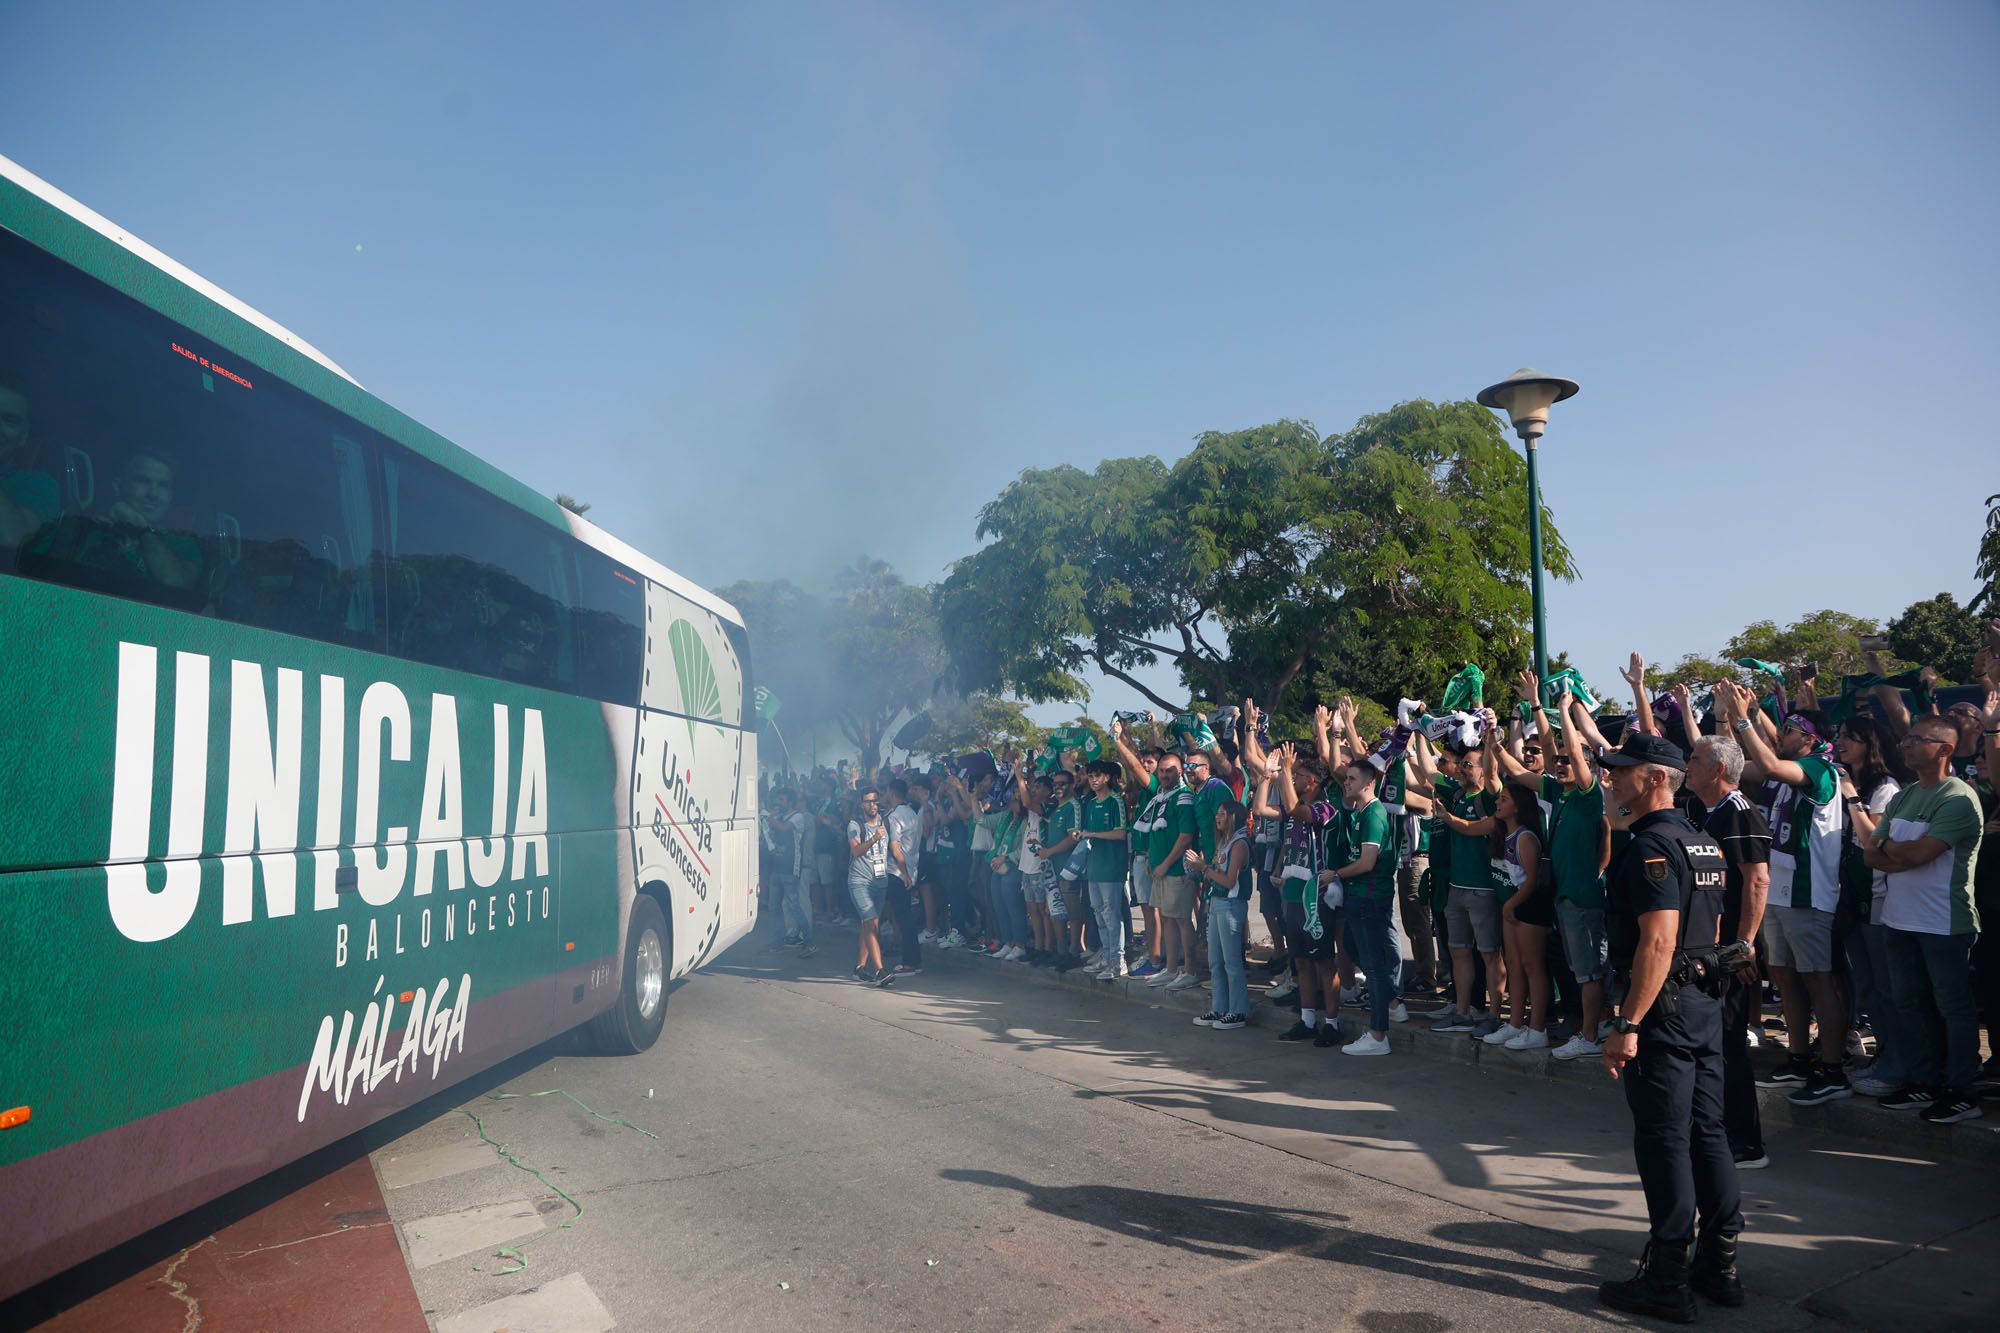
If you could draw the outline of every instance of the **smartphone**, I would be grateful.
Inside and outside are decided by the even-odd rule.
[[[1885,651],[1889,647],[1886,636],[1877,633],[1861,635],[1859,639],[1860,647],[1865,651]]]

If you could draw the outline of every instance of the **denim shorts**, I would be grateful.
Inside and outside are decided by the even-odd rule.
[[[1143,853],[1132,857],[1132,871],[1130,877],[1132,900],[1134,906],[1149,906],[1152,899],[1153,882],[1150,875],[1150,869],[1147,857]]]
[[[1608,950],[1604,909],[1600,907],[1585,907],[1558,896],[1556,906],[1564,952],[1570,967],[1579,983],[1603,980],[1607,972]]]
[[[864,921],[879,919],[886,904],[884,888],[889,882],[886,876],[860,881],[849,879],[848,890],[859,920]]]

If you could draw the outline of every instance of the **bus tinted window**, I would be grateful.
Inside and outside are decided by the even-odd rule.
[[[340,434],[338,417],[257,368],[199,342],[170,323],[5,236],[0,248],[0,488],[8,498],[0,512],[1,570],[336,642],[374,646],[377,598],[369,581],[374,537],[365,452],[356,433]]]
[[[578,691],[610,702],[637,706],[643,670],[644,644],[644,589],[637,576],[602,553],[577,544],[578,586],[575,613],[579,666]]]
[[[389,448],[384,457],[390,652],[447,668],[481,673],[544,688],[574,689],[576,677],[564,536],[550,527],[438,467],[398,448]]]

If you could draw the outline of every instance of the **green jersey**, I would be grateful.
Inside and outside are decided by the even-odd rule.
[[[1213,863],[1216,856],[1215,833],[1215,814],[1222,802],[1234,799],[1233,792],[1227,783],[1220,779],[1211,777],[1195,795],[1195,815],[1197,836],[1204,858]]]
[[[1158,792],[1148,806],[1151,816],[1145,817],[1148,863],[1150,869],[1163,870],[1166,877],[1184,876],[1185,868],[1180,856],[1170,856],[1175,845],[1184,834],[1192,837],[1195,831],[1195,794],[1184,785]]]
[[[1398,758],[1389,766],[1378,785],[1377,794],[1391,819],[1399,822],[1402,845],[1412,857],[1429,855],[1432,820],[1419,817],[1407,809],[1406,800],[1408,785],[1407,758]]]
[[[1088,841],[1086,875],[1087,881],[1100,883],[1123,882],[1129,867],[1126,842],[1120,840],[1092,838]],[[1120,795],[1108,789],[1103,799],[1087,799],[1082,808],[1081,826],[1088,834],[1121,830],[1126,824],[1125,803]]]
[[[1451,831],[1444,840],[1448,850],[1450,883],[1453,887],[1491,891],[1495,889],[1494,876],[1489,840],[1486,835],[1469,835]],[[1494,811],[1494,799],[1483,791],[1467,788],[1454,779],[1439,777],[1435,784],[1437,799],[1448,812],[1461,820],[1474,821],[1490,817]]]
[[[1593,777],[1591,787],[1582,791],[1566,789],[1560,780],[1545,774],[1541,780],[1542,802],[1550,810],[1544,843],[1549,849],[1545,872],[1553,869],[1556,896],[1584,907],[1602,907],[1604,898],[1598,857],[1604,809],[1602,784]]]
[[[1838,868],[1843,837],[1844,811],[1839,798],[1839,780],[1828,749],[1823,747],[1796,760],[1805,777],[1801,786],[1778,783],[1770,817],[1773,839],[1771,852],[1769,902],[1833,912],[1839,900]]]
[[[1401,819],[1391,815],[1385,803],[1374,799],[1358,810],[1341,809],[1337,817],[1344,860],[1340,864],[1350,864],[1362,855],[1365,847],[1372,843],[1379,849],[1375,865],[1367,874],[1343,880],[1343,892],[1347,899],[1377,901],[1394,899],[1396,895],[1396,873],[1401,843]]]
[[[1079,829],[1081,812],[1078,801],[1073,797],[1058,804],[1045,816],[1044,837],[1044,847],[1053,848]]]

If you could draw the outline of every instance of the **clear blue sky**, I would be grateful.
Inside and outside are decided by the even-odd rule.
[[[0,7],[0,150],[314,341],[377,393],[538,487],[590,499],[594,518],[702,582],[784,575],[810,582],[864,550],[923,580],[972,547],[976,509],[1022,468],[1149,452],[1176,458],[1198,432],[1301,416],[1332,432],[1406,397],[1461,398],[1526,363],[1582,382],[1546,437],[1546,495],[1585,575],[1551,595],[1552,639],[1603,686],[1632,647],[1660,660],[1712,649],[1743,623],[1833,607],[1882,618],[1939,589],[1967,594],[1984,496],[2000,488],[1990,395],[2000,360],[2000,9],[1989,3],[1222,5],[1162,4],[221,4],[11,0]],[[1107,685],[1093,712],[1132,702]]]

